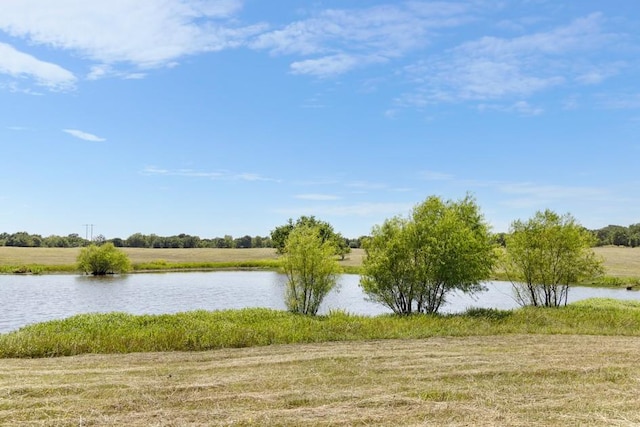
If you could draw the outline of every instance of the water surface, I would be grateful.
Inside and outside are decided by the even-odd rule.
[[[283,275],[273,272],[233,272],[210,272],[150,273],[98,278],[89,276],[69,275],[0,275],[0,333],[11,331],[32,323],[63,318],[83,313],[120,311],[135,314],[157,314],[183,312],[200,309],[215,310],[257,307],[284,309],[284,286],[286,279]],[[368,301],[358,285],[359,275],[341,275],[339,283],[339,289],[330,293],[321,306],[320,313],[326,313],[334,309],[344,310],[353,314],[374,315],[392,312],[383,306]],[[453,294],[441,312],[459,312],[471,307],[510,309],[518,306],[512,296],[511,284],[507,282],[491,282],[486,284],[489,290],[474,297],[466,295]],[[570,290],[569,302],[592,297],[603,297],[623,299],[640,299],[639,293],[616,289],[576,287]]]

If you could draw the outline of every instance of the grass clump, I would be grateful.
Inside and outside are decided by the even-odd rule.
[[[487,309],[473,309],[461,314],[447,315],[420,315],[406,316],[384,315],[372,317],[353,315],[339,310],[328,315],[312,317],[276,310],[258,308],[220,311],[199,311],[159,315],[134,315],[122,313],[87,314],[31,325],[10,333],[0,335],[0,358],[67,356],[88,353],[120,353],[176,351],[200,351],[225,348],[236,348],[283,344],[314,343],[336,341],[357,341],[387,339],[419,339],[440,336],[480,336],[510,334],[571,334],[640,336],[640,303],[602,299],[592,299],[560,308],[523,308],[511,311]]]
[[[170,262],[162,259],[145,262],[133,263],[133,270],[139,272],[148,271],[191,270],[241,270],[245,269],[274,270],[280,268],[281,263],[280,260],[274,259],[235,261],[196,262]]]
[[[632,290],[640,288],[640,277],[630,277],[608,276],[603,276],[587,282],[580,283],[580,285],[587,286],[601,287],[612,288],[627,288],[630,290]]]
[[[58,273],[71,273],[77,271],[77,266],[72,264],[49,265],[43,264],[22,264],[18,265],[0,265],[0,274],[33,274],[37,275],[41,274]]]

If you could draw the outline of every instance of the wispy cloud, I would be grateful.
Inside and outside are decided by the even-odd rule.
[[[303,207],[294,207],[290,208],[276,209],[275,212],[292,216],[297,216],[311,214],[319,216],[351,217],[355,216],[360,217],[370,217],[402,215],[407,214],[413,208],[413,204],[403,203],[368,202],[364,203],[341,205],[322,205]]]
[[[376,63],[386,62],[386,58],[373,56],[363,56],[351,55],[340,53],[342,54],[330,55],[314,59],[308,59],[291,63],[290,67],[293,74],[303,74],[312,75],[318,77],[327,77],[342,74],[356,68]]]
[[[294,73],[325,77],[344,73],[361,66],[384,62],[403,56],[410,51],[427,46],[437,30],[447,27],[456,27],[470,20],[471,5],[462,3],[413,1],[404,3],[355,9],[331,9],[319,11],[306,19],[291,23],[282,28],[260,34],[251,45],[254,49],[264,49],[275,55],[298,55],[308,58],[291,62],[291,68]]]
[[[502,112],[515,113],[522,116],[536,116],[544,113],[544,109],[540,107],[532,106],[529,102],[520,100],[512,104],[505,105],[492,103],[492,104],[478,104],[478,110],[483,111],[495,111]]]
[[[63,129],[63,132],[67,133],[75,137],[86,141],[95,142],[101,142],[106,141],[106,139],[101,137],[96,136],[96,135],[79,130],[75,129]]]
[[[271,178],[264,177],[259,174],[253,173],[235,173],[227,170],[213,171],[200,171],[192,169],[165,169],[152,166],[147,166],[140,172],[142,175],[153,176],[170,176],[181,177],[202,178],[214,180],[229,180],[253,182],[257,181],[272,182],[280,182],[280,180]]]
[[[322,201],[332,201],[341,199],[341,197],[335,195],[323,194],[300,194],[293,196],[297,199],[305,200]]]
[[[416,92],[408,94],[402,99],[406,104],[421,106],[439,102],[480,101],[520,98],[520,103],[524,97],[558,86],[569,84],[596,84],[615,74],[620,63],[596,55],[613,46],[617,38],[616,34],[605,31],[603,17],[596,13],[551,30],[512,38],[485,37],[464,43],[438,56],[407,66],[405,70],[417,87]],[[528,108],[527,104],[513,104],[513,111],[537,114],[540,110]]]
[[[612,93],[599,95],[597,98],[600,104],[606,108],[613,109],[640,109],[640,91],[635,93]]]
[[[69,71],[58,65],[48,62],[40,60],[31,55],[19,51],[12,46],[8,44],[0,42],[0,74],[5,74],[15,78],[27,77],[34,80],[37,85],[46,87],[53,90],[67,90],[73,88],[77,78]]]
[[[388,184],[365,181],[353,181],[345,184],[346,187],[355,189],[360,190],[385,190],[389,188]]]
[[[533,183],[500,183],[495,185],[498,191],[509,197],[500,203],[506,206],[518,208],[527,207],[545,207],[545,205],[559,201],[576,200],[591,201],[602,200],[609,196],[609,192],[601,188],[584,186],[556,185],[544,185]]]

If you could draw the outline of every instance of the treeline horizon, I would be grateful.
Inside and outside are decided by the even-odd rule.
[[[78,233],[73,233],[66,236],[52,235],[44,237],[39,234],[31,234],[25,231],[13,233],[0,232],[0,246],[27,247],[48,247],[52,248],[79,247],[110,242],[116,247],[143,248],[233,248],[241,249],[247,248],[274,248],[275,246],[270,235],[264,236],[254,236],[246,235],[235,238],[231,235],[225,235],[221,237],[207,238],[182,233],[177,235],[165,236],[150,234],[135,233],[124,239],[119,237],[108,239],[101,235],[97,235],[92,239],[83,238]],[[611,225],[598,229],[589,230],[596,238],[596,246],[609,246],[640,247],[640,222],[629,226]],[[357,238],[344,238],[346,244],[349,248],[356,249],[361,248],[363,239],[368,236],[361,236]],[[504,245],[505,238],[509,233],[494,233],[495,240],[499,245]]]
[[[235,238],[229,234],[222,237],[206,238],[182,233],[177,235],[165,236],[150,234],[134,233],[125,239],[119,238],[106,239],[103,235],[98,235],[91,239],[83,238],[78,233],[73,233],[66,236],[52,235],[46,237],[22,231],[10,234],[5,232],[0,233],[0,246],[25,247],[47,247],[51,248],[82,247],[92,244],[103,244],[108,242],[117,247],[132,248],[233,248],[241,249],[250,248],[274,248],[275,246],[271,236],[254,236],[246,235]],[[346,245],[351,248],[360,248],[363,237],[355,239],[344,238]]]

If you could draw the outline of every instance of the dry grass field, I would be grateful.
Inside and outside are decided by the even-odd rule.
[[[277,255],[274,249],[193,249],[157,249],[135,248],[123,248],[133,263],[141,263],[162,260],[172,263],[203,262],[220,262],[247,261],[269,259],[276,259]],[[54,265],[74,264],[81,248],[32,248],[0,247],[0,265],[14,265],[31,264]]]
[[[278,258],[275,250],[267,248],[263,249],[161,249],[123,248],[134,264],[162,260],[172,263],[207,262],[234,262],[253,261]],[[26,265],[30,264],[53,265],[70,265],[75,263],[79,248],[30,248],[0,247],[0,265]],[[596,253],[604,258],[607,275],[623,277],[640,277],[640,248],[610,247],[598,247],[594,249]],[[345,266],[361,266],[364,251],[360,249],[354,249],[341,264]]]
[[[514,335],[500,336],[274,346],[195,353],[157,353],[114,355],[91,355],[62,358],[27,360],[7,359],[0,364],[0,424],[34,426],[104,426],[305,425],[324,426],[371,425],[456,425],[564,426],[568,425],[627,426],[640,424],[640,363],[640,341],[635,337]]]
[[[640,247],[635,248],[606,246],[593,248],[596,254],[604,258],[605,262],[604,263],[607,275],[623,277],[640,277]]]

